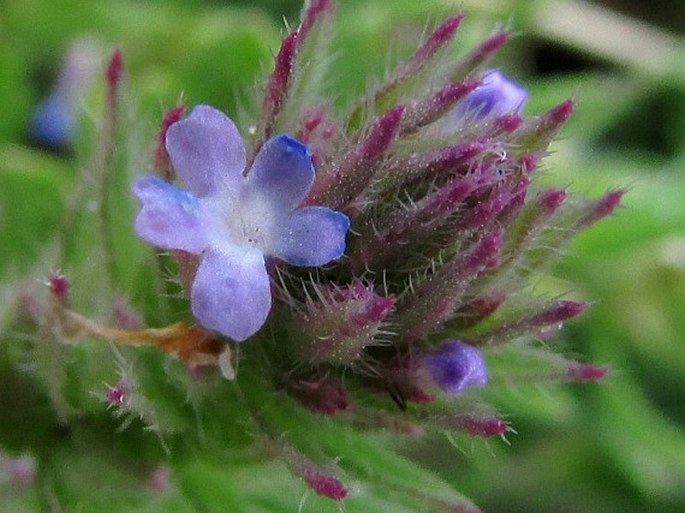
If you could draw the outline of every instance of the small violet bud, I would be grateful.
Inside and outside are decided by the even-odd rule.
[[[170,125],[167,132],[166,147],[173,167],[190,190],[186,192],[155,176],[142,177],[134,183],[133,191],[143,204],[134,226],[140,237],[162,248],[179,250],[202,256],[190,292],[193,314],[205,328],[215,330],[237,341],[243,341],[259,330],[266,320],[271,307],[271,288],[264,257],[275,256],[295,266],[321,266],[341,257],[345,250],[345,239],[350,223],[346,215],[324,207],[312,206],[298,208],[314,182],[314,168],[306,146],[284,134],[268,140],[257,153],[248,176],[242,175],[248,159],[237,127],[226,115],[211,107],[202,105],[195,108],[188,118]]]
[[[472,116],[482,118],[489,116],[497,117],[521,112],[527,100],[527,91],[516,83],[507,78],[504,74],[497,70],[493,70],[486,73],[482,78],[482,85],[470,93],[456,109],[456,117],[461,118]]]
[[[428,374],[432,382],[439,388],[449,394],[457,394],[468,388],[485,386],[488,381],[488,374],[484,357],[478,349],[458,340],[446,340],[437,350],[423,358],[422,366]]]

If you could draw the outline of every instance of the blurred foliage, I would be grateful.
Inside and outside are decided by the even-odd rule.
[[[542,180],[596,196],[611,187],[630,186],[621,211],[578,239],[556,271],[559,280],[542,286],[597,301],[590,312],[566,327],[557,341],[565,351],[616,369],[604,384],[516,389],[496,399],[500,410],[508,413],[518,433],[509,435],[510,445],[477,442],[457,450],[441,439],[407,446],[406,453],[439,468],[441,476],[489,512],[677,512],[685,510],[685,315],[685,172],[685,81],[680,69],[656,74],[556,40],[530,6],[539,2],[463,2],[469,19],[460,37],[466,49],[503,20],[522,34],[501,54],[497,64],[532,90],[528,112],[536,113],[571,96],[579,99],[579,109],[555,145]],[[114,46],[124,49],[130,105],[126,114],[132,120],[142,175],[147,165],[155,131],[163,111],[175,105],[181,93],[189,105],[201,102],[216,105],[249,126],[249,97],[284,32],[280,15],[295,24],[298,2],[236,2],[162,1],[4,0],[0,15],[0,213],[1,324],[16,303],[16,284],[35,266],[46,276],[50,270],[35,261],[64,216],[66,195],[75,181],[74,153],[51,154],[31,146],[27,126],[33,110],[50,89],[66,47],[74,38],[89,35],[100,43],[104,60]],[[79,511],[293,511],[304,489],[293,490],[287,470],[278,463],[250,463],[238,468],[220,468],[207,453],[202,461],[179,453],[173,489],[163,496],[150,491],[125,494],[143,475],[122,474],[120,458],[140,457],[135,438],[122,431],[107,455],[82,447],[74,461],[70,434],[48,432],[49,420],[16,433],[23,420],[0,411],[0,442],[3,452],[14,453],[31,441],[43,443],[61,479],[54,487]],[[336,67],[346,70],[330,82],[342,101],[369,86],[357,78],[368,74],[381,76],[401,54],[406,56],[425,27],[453,10],[454,1],[341,1]],[[0,405],[15,401],[31,412],[49,412],[43,396],[31,390],[25,376],[10,370],[11,350],[2,349]],[[0,504],[3,511],[51,510],[52,499],[34,487],[17,490],[0,481]],[[389,458],[368,440],[329,440],[350,458],[372,458]],[[83,137],[97,124],[101,91],[98,87],[84,102]],[[127,281],[138,284],[142,305],[158,284],[150,283],[141,269],[122,271]],[[386,489],[370,490],[366,511],[383,511]],[[336,506],[311,497],[305,511],[334,511]],[[78,497],[74,484],[85,479],[99,494]],[[667,26],[685,11],[678,1],[669,4],[674,16],[663,20]],[[409,474],[421,486],[432,486],[422,474]],[[110,415],[96,421],[113,429]],[[362,511],[352,500],[348,511]],[[404,460],[388,460],[388,465],[402,465]]]

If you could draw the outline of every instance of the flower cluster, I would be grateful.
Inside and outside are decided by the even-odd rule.
[[[264,95],[262,116],[248,153],[254,156],[250,170],[245,174],[246,153],[234,124],[219,111],[203,105],[168,129],[165,144],[172,166],[191,192],[184,192],[157,177],[141,178],[133,187],[143,206],[135,225],[139,235],[157,246],[201,255],[190,293],[193,314],[201,325],[239,342],[257,334],[269,317],[273,322],[269,334],[278,348],[268,358],[274,384],[318,413],[355,415],[347,389],[358,386],[372,394],[384,390],[404,410],[408,402],[439,405],[414,414],[414,419],[451,418],[451,428],[485,436],[504,433],[508,425],[481,411],[454,414],[436,396],[457,395],[488,384],[487,349],[521,338],[543,336],[585,308],[578,302],[519,298],[532,268],[542,269],[574,232],[607,215],[616,207],[620,191],[593,202],[577,203],[565,209],[567,193],[564,189],[538,190],[533,183],[536,169],[548,143],[574,109],[570,100],[533,119],[521,117],[528,92],[498,70],[480,71],[484,64],[509,37],[499,32],[458,63],[450,63],[445,51],[461,21],[460,15],[446,21],[386,82],[344,114],[333,114],[322,90],[311,97],[297,97],[296,91],[318,86],[307,82],[299,56],[317,57],[315,30],[329,20],[330,4],[321,0],[311,4],[299,29],[285,38]],[[264,256],[284,260],[289,266],[265,265]],[[565,376],[573,380],[578,363],[569,362]],[[347,369],[353,370],[344,383],[334,376]],[[321,267],[301,272],[290,266]],[[291,135],[271,136],[275,128]]]
[[[178,320],[163,328],[140,329],[139,322],[119,321],[119,328],[104,328],[70,310],[68,281],[57,274],[50,282],[49,331],[65,341],[88,337],[105,338],[120,344],[151,344],[187,363],[194,383],[187,395],[204,418],[216,413],[216,398],[201,396],[206,367],[217,366],[225,377],[236,381],[241,393],[230,394],[245,414],[269,454],[277,456],[315,492],[339,501],[351,494],[333,463],[314,461],[322,453],[335,459],[336,451],[318,446],[283,420],[287,414],[325,416],[330,429],[389,429],[414,437],[431,430],[485,437],[505,435],[511,427],[486,402],[487,392],[503,381],[594,381],[603,378],[607,370],[566,359],[534,341],[551,338],[563,322],[580,314],[587,305],[565,299],[536,296],[530,286],[577,233],[612,213],[619,203],[623,191],[612,191],[597,200],[574,199],[565,188],[539,188],[534,177],[548,145],[575,109],[570,99],[537,116],[523,116],[528,91],[488,64],[510,35],[499,31],[458,60],[449,49],[463,16],[449,18],[404,62],[370,93],[342,109],[335,106],[336,93],[325,89],[333,8],[331,0],[312,0],[305,9],[300,27],[285,37],[265,87],[260,111],[243,135],[232,120],[216,108],[199,104],[185,118],[181,106],[171,111],[161,125],[153,175],[136,179],[132,189],[140,204],[134,230],[145,241],[174,255],[161,257],[167,265],[174,260],[189,304],[191,324]],[[164,423],[132,372],[105,396],[111,408],[152,424]],[[424,491],[426,504],[439,511],[472,511],[430,494]],[[351,465],[347,470],[360,474],[365,465]],[[208,387],[207,395],[226,391]]]
[[[253,337],[252,343],[274,348],[267,358],[273,384],[318,413],[356,415],[348,389],[389,392],[389,397],[405,411],[410,401],[428,406],[412,411],[414,420],[450,419],[450,428],[484,436],[503,433],[508,427],[491,413],[468,409],[466,401],[455,414],[440,398],[488,385],[487,350],[514,340],[544,336],[584,309],[583,303],[520,297],[532,268],[542,269],[576,231],[611,213],[621,193],[616,191],[597,201],[568,203],[566,189],[539,190],[534,184],[535,171],[548,143],[574,110],[570,100],[535,118],[522,117],[528,92],[498,70],[480,71],[509,35],[498,32],[461,61],[451,63],[446,50],[462,19],[460,15],[448,20],[371,95],[342,113],[334,113],[318,85],[308,81],[301,58],[307,55],[309,71],[321,65],[317,37],[332,15],[329,1],[311,3],[300,28],[285,38],[264,95],[262,114],[247,151],[233,122],[216,109],[202,105],[168,128],[164,142],[172,167],[190,192],[185,192],[157,176],[138,179],[133,188],[143,205],[135,225],[139,235],[159,247],[199,255],[189,295],[194,316],[202,326],[238,342]],[[573,380],[578,363],[568,362],[565,377]],[[296,96],[308,88],[317,94]]]

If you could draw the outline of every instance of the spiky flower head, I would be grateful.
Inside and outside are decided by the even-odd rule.
[[[46,326],[64,342],[86,337],[104,338],[122,344],[150,344],[181,359],[190,369],[187,395],[201,418],[219,415],[216,404],[235,415],[231,429],[249,429],[268,454],[278,457],[316,493],[340,501],[354,493],[344,480],[384,479],[361,464],[365,449],[356,447],[335,465],[341,446],[307,435],[314,427],[337,434],[384,428],[418,437],[426,431],[455,432],[484,437],[504,435],[510,428],[485,401],[487,391],[517,366],[507,381],[591,381],[604,376],[604,370],[564,359],[534,341],[549,336],[586,308],[583,303],[534,295],[530,280],[545,271],[574,235],[614,211],[622,193],[617,190],[594,202],[571,198],[565,189],[542,189],[536,185],[536,171],[548,145],[574,110],[570,100],[537,116],[522,116],[528,92],[486,64],[509,37],[498,32],[458,61],[449,50],[463,16],[449,18],[377,87],[344,108],[335,106],[336,91],[326,90],[323,75],[336,72],[327,53],[334,6],[328,0],[314,0],[306,5],[301,25],[284,39],[262,97],[261,110],[241,134],[237,125],[218,109],[200,104],[184,119],[182,107],[172,110],[163,122],[155,159],[155,175],[137,179],[132,187],[141,204],[134,227],[141,238],[163,250],[173,250],[189,313],[161,329],[105,328],[73,312],[53,281]],[[107,391],[108,404],[164,431],[164,418],[144,395],[145,387],[128,368],[119,385]],[[395,488],[436,511],[477,511],[457,495],[448,499],[395,482]],[[206,384],[219,374],[233,381],[231,391]]]

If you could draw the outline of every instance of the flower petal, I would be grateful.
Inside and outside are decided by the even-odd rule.
[[[228,252],[208,251],[203,258],[193,284],[191,294],[191,304],[193,313],[204,327],[215,330],[237,341],[243,341],[259,330],[267,318],[271,305],[270,282],[261,253],[255,250],[241,248]]]
[[[159,247],[167,249],[180,249],[191,253],[198,254],[207,246],[207,240],[200,213],[200,206],[196,197],[157,177],[150,176],[137,179],[133,185],[133,191],[142,203],[142,208],[135,222],[135,228],[138,235],[147,241]]]
[[[242,139],[235,124],[223,112],[206,105],[198,105],[187,118],[169,126],[166,137],[166,147],[174,168],[190,190],[200,197],[216,192],[223,185],[235,189],[242,185],[242,173],[246,164],[246,154]]]
[[[313,183],[315,175],[311,157],[306,146],[300,142],[286,135],[280,135],[269,140],[264,144],[256,156],[252,167],[247,177],[247,184],[250,190],[265,196],[270,203],[277,209],[289,211],[295,209],[307,195]]]
[[[341,257],[344,253],[346,246],[346,235],[350,225],[349,219],[346,215],[328,208],[315,206],[302,208],[295,211],[288,220],[282,231],[272,254],[291,264],[299,266],[319,266]]]

